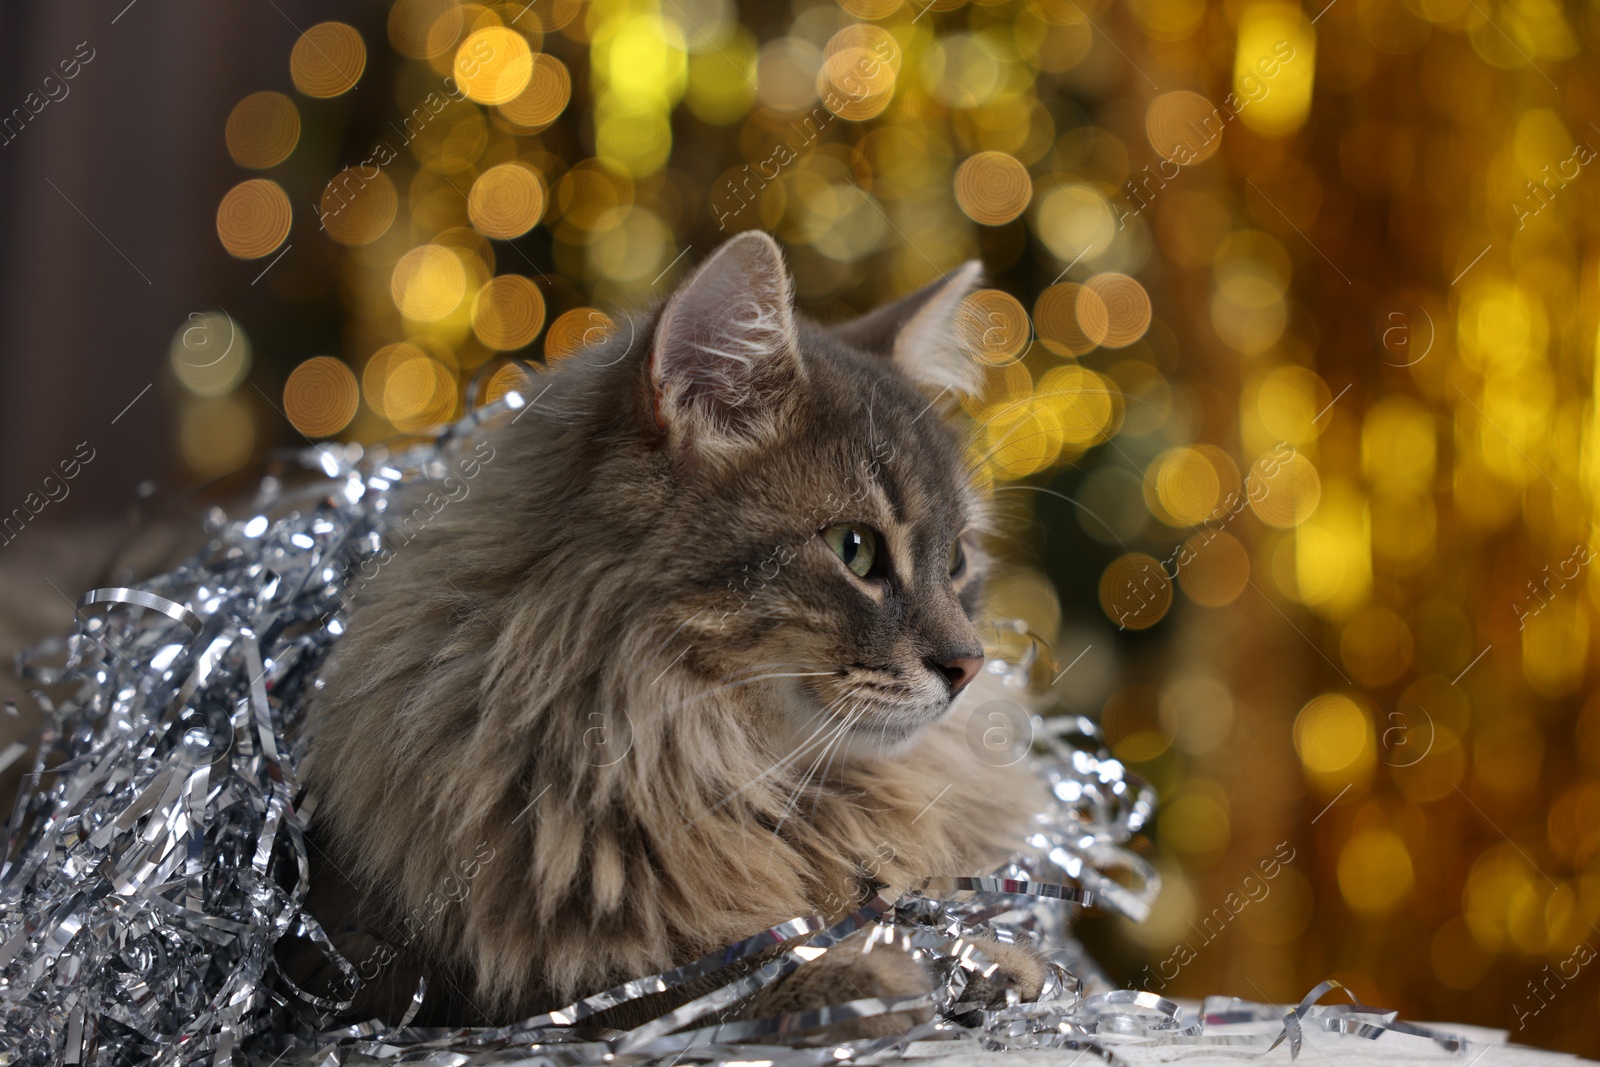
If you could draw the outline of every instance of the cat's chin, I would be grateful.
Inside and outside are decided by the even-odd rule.
[[[861,722],[852,727],[846,743],[847,758],[855,759],[880,759],[902,755],[919,741],[928,727],[943,717],[948,710],[948,706],[914,719],[897,714],[892,718]]]
[[[784,748],[788,754],[804,748],[810,757],[827,750],[824,759],[849,761],[886,758],[901,755],[917,743],[929,727],[947,715],[954,701],[948,699],[910,705],[890,704],[860,710],[846,720],[828,717],[826,725],[821,725],[825,712],[821,701],[799,685],[782,686],[779,706],[790,727]],[[799,765],[804,766],[810,759],[802,759]]]
[[[786,679],[773,688],[777,698],[769,705],[788,726],[778,743],[783,755],[796,758],[801,769],[821,757],[822,763],[863,760],[880,760],[901,755],[920,741],[927,728],[948,715],[954,702],[948,697],[915,702],[891,702],[863,707],[858,704],[848,716],[830,713],[821,696]]]

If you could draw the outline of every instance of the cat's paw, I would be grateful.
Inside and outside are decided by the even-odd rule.
[[[1036,1000],[1043,991],[1050,973],[1050,961],[1040,950],[1031,944],[1002,942],[987,938],[975,939],[975,944],[995,969],[989,974],[976,973],[972,975],[958,1002],[959,1007],[972,1011],[979,1009],[997,1009],[1006,1006],[1009,992],[1014,990],[1018,1001],[1027,1002]]]
[[[822,956],[806,964],[752,998],[741,1012],[746,1019],[811,1010],[847,1002],[875,998],[887,1001],[903,997],[923,997],[934,990],[934,977],[925,965],[897,946],[877,943],[865,952],[866,935],[858,934],[848,938]],[[832,1023],[820,1034],[828,1043],[900,1036],[916,1025],[930,1021],[934,1012],[929,1005]]]

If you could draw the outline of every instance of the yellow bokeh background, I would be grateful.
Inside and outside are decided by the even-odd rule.
[[[959,407],[972,429],[969,459],[1008,532],[994,600],[1047,644],[1058,708],[1100,718],[1115,753],[1164,794],[1152,849],[1167,886],[1148,924],[1089,919],[1080,931],[1116,981],[1139,985],[1280,842],[1296,853],[1252,907],[1159,991],[1294,1000],[1327,976],[1406,1016],[1514,1027],[1530,980],[1600,935],[1600,705],[1590,670],[1600,578],[1590,564],[1600,492],[1600,347],[1599,6],[1410,0],[1235,0],[847,0],[742,6],[729,0],[397,0],[374,21],[312,25],[284,59],[282,82],[240,99],[217,138],[239,170],[215,210],[217,240],[280,301],[335,301],[338,327],[284,359],[250,342],[265,326],[212,313],[174,325],[170,379],[184,401],[173,444],[196,476],[225,474],[272,444],[335,436],[369,442],[428,430],[635,322],[728,234],[763,227],[783,241],[800,303],[825,321],[859,313],[981,258],[987,277],[962,318],[983,382]],[[1574,979],[1517,1039],[1600,1055],[1600,969]]]

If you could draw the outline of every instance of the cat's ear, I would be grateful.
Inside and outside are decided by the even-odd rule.
[[[858,349],[890,358],[905,375],[920,385],[937,391],[950,390],[971,394],[981,386],[982,374],[974,349],[983,328],[966,298],[980,285],[982,265],[974,259],[923,288],[856,319],[834,327],[834,334]]]
[[[669,300],[655,330],[649,362],[655,422],[675,445],[701,453],[720,454],[768,438],[775,429],[776,415],[801,375],[791,289],[780,249],[770,235],[749,230],[727,241],[691,275]]]

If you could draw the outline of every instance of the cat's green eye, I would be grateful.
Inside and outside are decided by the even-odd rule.
[[[966,559],[961,541],[957,539],[952,546],[949,561],[949,574],[951,578],[958,578],[965,569]]]
[[[821,534],[828,545],[848,568],[859,577],[865,578],[872,572],[878,553],[878,538],[870,528],[856,524],[841,524],[824,529]]]

